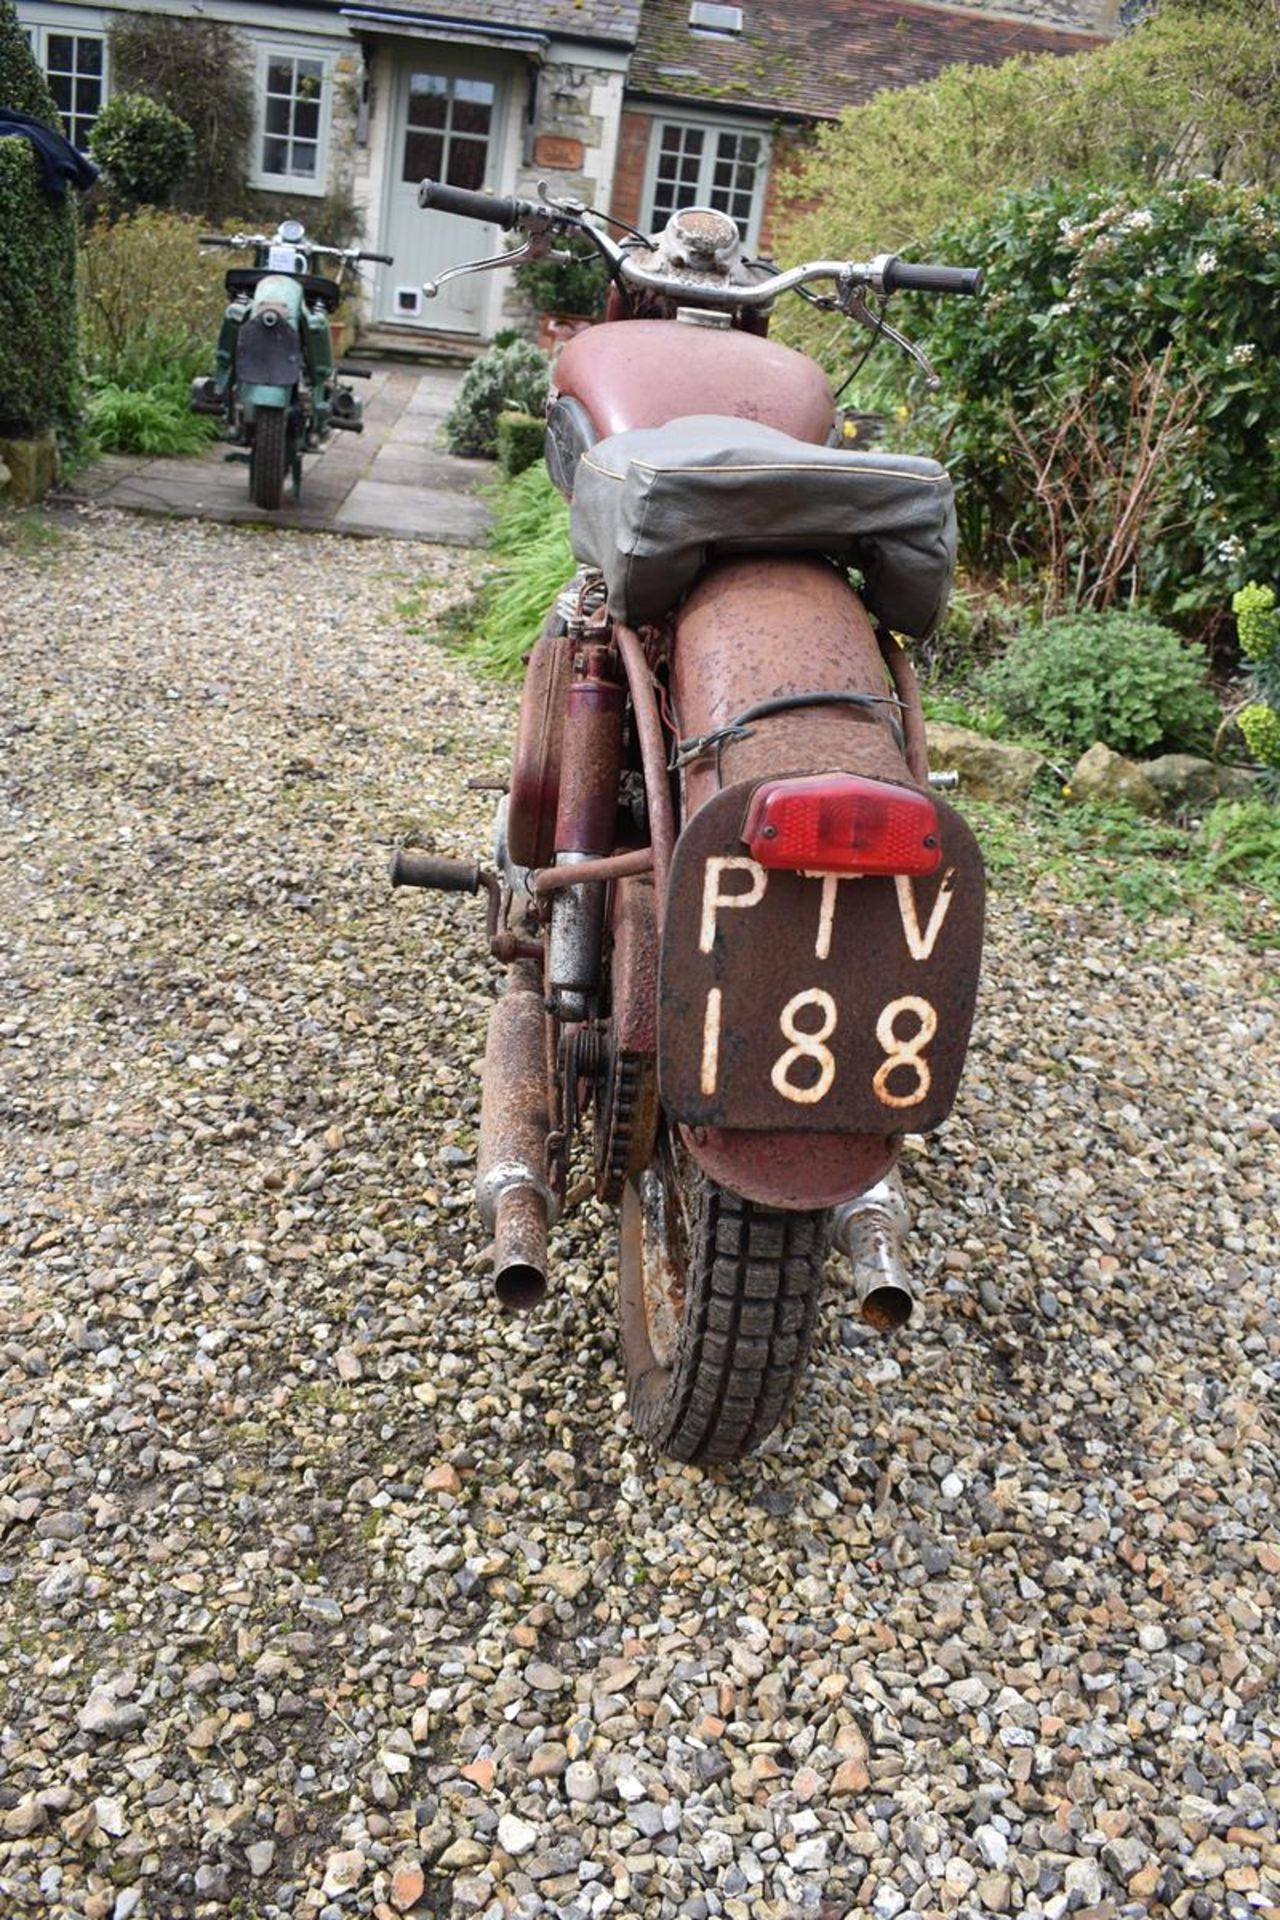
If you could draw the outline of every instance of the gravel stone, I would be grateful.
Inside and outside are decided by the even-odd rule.
[[[565,1789],[571,1801],[585,1805],[592,1805],[600,1798],[601,1784],[597,1770],[589,1762],[577,1761],[568,1766],[565,1773]]]
[[[992,1913],[1236,1920],[1280,1910],[1280,1731],[1275,1702],[1280,1434],[1280,1051],[1267,917],[1247,902],[1248,940],[1203,919],[1147,920],[1066,902],[1049,876],[1024,898],[996,870],[975,1040],[953,1120],[903,1152],[922,1309],[887,1342],[853,1320],[836,1263],[790,1420],[741,1468],[710,1473],[654,1459],[629,1429],[614,1323],[614,1228],[590,1200],[554,1228],[549,1298],[527,1319],[497,1309],[471,1204],[485,1020],[496,980],[473,902],[385,888],[393,843],[474,860],[490,845],[493,797],[465,783],[501,771],[516,721],[512,690],[480,681],[434,638],[477,563],[457,551],[124,518],[94,509],[0,529],[0,932],[5,984],[0,1010],[0,1901],[5,1917],[380,1920],[398,1912],[556,1920],[921,1920]]]
[[[1009,1843],[1005,1835],[992,1825],[985,1824],[978,1827],[973,1837],[984,1862],[989,1867],[1000,1871],[1005,1865],[1009,1856]]]
[[[516,1857],[526,1854],[536,1845],[538,1838],[538,1829],[535,1825],[512,1814],[505,1814],[499,1820],[497,1826],[497,1839],[504,1850]]]

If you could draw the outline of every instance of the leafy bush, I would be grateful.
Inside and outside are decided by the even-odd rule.
[[[1157,183],[1197,170],[1265,184],[1280,177],[1280,150],[1274,8],[1249,0],[1163,0],[1136,29],[1095,51],[1072,56],[1022,57],[992,68],[955,66],[923,85],[883,91],[821,131],[789,181],[777,245],[783,259],[865,257],[887,248],[914,247],[940,226],[986,211],[1004,192],[1051,180],[1067,188]],[[847,349],[848,337],[792,300],[780,309],[776,330],[835,354]]]
[[[588,241],[570,239],[556,244],[555,251],[570,257],[558,260],[548,256],[516,267],[514,278],[538,312],[594,316],[601,311],[609,283],[599,251]]]
[[[85,235],[79,257],[82,341],[88,370],[103,381],[133,388],[189,379],[196,373],[211,371],[217,333],[226,301],[222,283],[226,257],[200,252],[197,242],[204,223],[176,213],[148,209],[109,224],[100,222]]]
[[[91,393],[87,413],[87,434],[97,449],[149,455],[175,455],[195,453],[218,433],[218,423],[213,418],[190,413],[186,382],[165,388],[129,389],[110,383]]]
[[[223,22],[192,16],[188,9],[181,18],[155,13],[117,14],[109,31],[113,82],[128,92],[144,95],[177,114],[190,126],[195,146],[190,175],[173,192],[174,203],[218,223],[238,210],[244,200],[244,184],[254,120],[253,76],[249,46],[241,33]]]
[[[1078,611],[1022,631],[1003,656],[979,677],[979,689],[1009,720],[1059,746],[1081,752],[1098,741],[1120,753],[1145,752],[1160,745],[1195,748],[1209,739],[1219,715],[1216,701],[1204,685],[1205,659],[1166,627],[1139,613]]]
[[[167,202],[174,188],[190,168],[194,152],[194,137],[188,123],[164,106],[142,94],[117,93],[104,106],[89,135],[90,150],[107,173],[109,185],[128,203],[162,206]]]
[[[455,454],[494,458],[497,450],[497,420],[500,413],[509,409],[537,415],[544,411],[549,382],[548,361],[532,343],[518,338],[495,345],[472,365],[462,382],[455,405],[444,421],[447,446]]]
[[[903,436],[946,459],[959,485],[963,558],[972,567],[1007,565],[1011,549],[1036,568],[1056,568],[1058,594],[1103,605],[1139,595],[1155,609],[1204,624],[1219,619],[1226,592],[1250,576],[1280,577],[1280,190],[1261,192],[1198,179],[1148,193],[1083,194],[1053,186],[1010,197],[993,213],[943,231],[931,244],[939,256],[985,264],[988,282],[982,300],[912,300],[906,323],[938,368],[943,384],[919,408]]]
[[[0,139],[0,435],[32,437],[51,425],[70,433],[77,410],[77,354],[75,284],[76,208],[70,191],[60,202],[45,192],[33,149],[25,139]],[[0,105],[29,114],[56,129],[60,124],[55,105],[16,19],[12,0],[0,0]]]
[[[83,241],[80,257],[82,338],[91,391],[87,420],[88,439],[95,449],[158,455],[193,453],[219,432],[217,420],[189,413],[189,389],[192,376],[211,371],[218,328],[227,299],[222,287],[223,258],[201,253],[196,242],[204,223],[180,214],[150,209],[92,228]]]
[[[1280,900],[1280,812],[1262,798],[1241,801],[1221,801],[1214,807],[1202,827],[1198,857],[1201,868],[1210,880],[1234,879]]]

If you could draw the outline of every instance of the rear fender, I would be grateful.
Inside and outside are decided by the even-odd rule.
[[[680,735],[685,740],[712,734],[758,702],[780,696],[817,692],[894,694],[872,622],[842,574],[826,560],[769,556],[725,563],[707,570],[678,614],[670,693]],[[790,713],[751,724],[749,738],[725,741],[718,752],[689,763],[683,774],[682,817],[686,822],[722,787],[751,778],[833,769],[914,785],[891,724],[892,707],[865,709],[835,706]]]
[[[243,414],[246,421],[253,421],[259,408],[287,408],[292,399],[292,388],[259,384],[247,385],[241,384],[238,390]]]
[[[732,1190],[765,1204],[794,1209],[828,1207],[865,1190],[890,1170],[903,1134],[939,1125],[954,1101],[976,999],[983,917],[983,865],[972,835],[959,815],[937,803],[942,864],[926,879],[812,876],[756,867],[741,838],[746,811],[761,779],[835,770],[916,788],[891,721],[895,708],[832,706],[750,722],[750,739],[727,739],[683,770],[683,821],[668,886],[660,970],[658,1057],[662,1104],[704,1171]],[[837,570],[818,560],[760,559],[717,567],[701,580],[679,617],[670,690],[682,740],[713,734],[762,699],[811,692],[892,693],[873,625]]]

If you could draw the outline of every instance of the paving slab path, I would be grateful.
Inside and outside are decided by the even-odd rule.
[[[479,494],[494,472],[491,462],[454,457],[442,449],[441,427],[463,376],[457,369],[391,366],[376,366],[370,381],[355,383],[365,402],[364,434],[335,433],[321,453],[306,457],[301,497],[268,514],[250,501],[246,465],[228,458],[228,449],[221,441],[189,459],[108,453],[78,475],[63,497],[121,509],[234,523],[250,523],[361,536],[382,536],[468,546],[484,544],[491,516]]]

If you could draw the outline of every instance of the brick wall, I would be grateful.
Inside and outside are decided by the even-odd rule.
[[[609,210],[615,217],[637,227],[641,224],[644,180],[651,124],[650,115],[633,110],[624,110],[621,117],[612,195]]]

